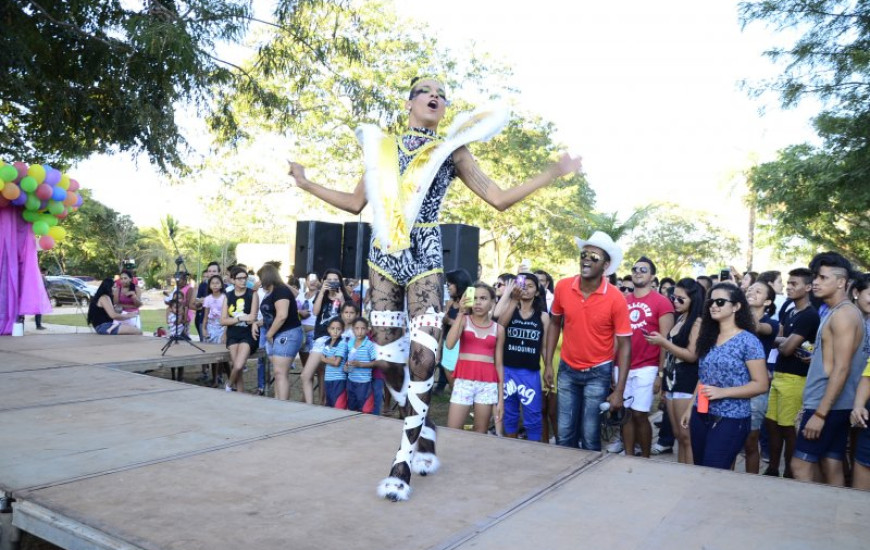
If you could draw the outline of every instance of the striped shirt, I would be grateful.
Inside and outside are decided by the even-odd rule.
[[[365,337],[361,344],[357,348],[355,340],[347,341],[343,340],[340,347],[348,361],[355,360],[363,363],[367,363],[375,360],[376,356],[374,345],[368,337]],[[360,367],[353,367],[348,374],[348,380],[354,382],[359,382],[363,383],[370,382],[372,378],[372,368]]]
[[[347,379],[347,373],[344,372],[344,368],[347,358],[347,346],[343,337],[336,346],[329,345],[329,342],[325,345],[322,353],[323,358],[341,357],[341,361],[337,367],[327,363],[325,369],[324,381],[343,381]]]

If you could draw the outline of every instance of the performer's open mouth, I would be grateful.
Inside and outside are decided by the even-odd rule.
[[[438,106],[438,100],[436,99],[434,99],[427,103],[427,105],[430,109],[437,110]]]

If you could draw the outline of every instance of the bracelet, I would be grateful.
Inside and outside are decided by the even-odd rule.
[[[827,415],[822,414],[817,411],[813,411],[813,416],[815,416],[819,418],[824,421],[826,420]]]

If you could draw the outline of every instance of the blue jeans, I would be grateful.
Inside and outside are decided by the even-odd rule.
[[[558,379],[557,405],[558,413],[558,432],[557,445],[576,448],[579,442],[584,450],[601,451],[600,430],[600,405],[610,392],[613,363],[609,362],[585,370],[575,370],[560,359]]]
[[[263,353],[258,359],[258,369],[257,373],[258,381],[258,389],[263,390],[266,386],[266,376],[267,354]],[[268,331],[264,327],[260,327],[259,332],[259,348],[264,350],[267,342],[266,335]]]
[[[384,379],[378,378],[372,378],[372,387],[374,398],[374,408],[372,412],[373,415],[378,416],[381,414],[381,410],[384,398]]]
[[[707,413],[698,413],[697,408],[693,407],[690,419],[690,426],[691,442],[694,464],[722,469],[730,469],[739,452],[743,449],[747,437],[750,431],[751,417],[741,418],[734,418],[720,417]]]

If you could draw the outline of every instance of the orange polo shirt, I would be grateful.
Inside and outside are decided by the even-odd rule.
[[[556,285],[551,311],[553,315],[563,316],[563,332],[561,358],[572,368],[581,370],[596,366],[614,359],[615,336],[631,336],[632,332],[627,304],[621,292],[604,279],[599,287],[587,299],[580,290],[580,275],[560,280]]]

